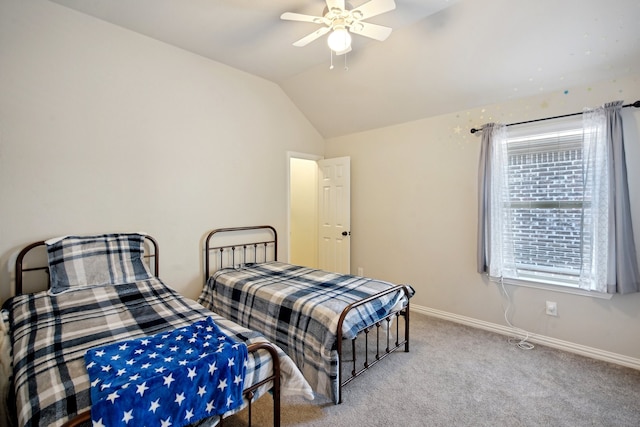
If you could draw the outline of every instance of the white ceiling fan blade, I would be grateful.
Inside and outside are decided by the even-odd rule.
[[[330,31],[330,27],[323,27],[308,35],[293,43],[293,45],[297,47],[301,47],[305,46]]]
[[[338,8],[342,10],[346,9],[345,8],[345,1],[343,0],[326,0],[326,3],[329,11],[333,8]]]
[[[324,18],[318,16],[314,16],[295,13],[290,12],[286,12],[282,14],[280,18],[283,20],[299,21],[304,22],[308,22],[320,24],[326,24]]]
[[[375,39],[380,41],[384,41],[392,32],[392,28],[370,23],[362,22],[356,22],[355,24],[349,27],[349,31],[353,33]]]
[[[394,0],[372,0],[352,10],[352,15],[358,19],[364,20],[365,19],[385,13],[395,9],[396,5]]]

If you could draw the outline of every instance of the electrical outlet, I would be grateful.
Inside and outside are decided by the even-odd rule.
[[[558,315],[557,310],[557,306],[556,302],[548,301],[546,301],[546,314],[552,316],[556,316]]]
[[[360,276],[364,276],[364,271],[363,267],[358,267],[357,271],[357,275]]]

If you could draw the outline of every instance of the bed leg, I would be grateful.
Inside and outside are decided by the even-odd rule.
[[[410,327],[409,329],[410,324],[409,315],[410,310],[409,309],[409,302],[407,302],[407,306],[405,308],[405,352],[409,352],[409,333]]]

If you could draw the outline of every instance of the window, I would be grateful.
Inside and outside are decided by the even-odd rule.
[[[518,279],[518,283],[547,284],[555,288],[594,295],[640,292],[640,282],[631,216],[621,116],[622,100],[585,112],[576,121],[576,114],[535,121],[541,123],[508,129],[505,125],[490,123],[483,126],[479,170],[477,267],[479,272],[494,278]]]
[[[582,242],[591,238],[588,228],[583,227],[583,221],[589,217],[590,202],[589,194],[585,193],[582,134],[582,121],[571,120],[562,129],[551,131],[537,127],[520,130],[516,136],[511,135],[506,138],[507,160],[507,196],[504,201],[505,215],[510,226],[503,230],[504,245],[513,248],[507,252],[513,258],[505,261],[516,267],[510,270],[515,278],[568,286],[577,287],[582,263]]]

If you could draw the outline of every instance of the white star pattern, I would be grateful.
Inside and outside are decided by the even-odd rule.
[[[185,396],[184,393],[178,393],[180,394],[176,394],[175,401],[173,402],[178,403],[178,406],[181,406],[182,402],[185,400]]]
[[[171,383],[175,380],[172,373],[171,373],[167,376],[163,377],[164,381],[164,385],[169,386],[171,386]]]
[[[158,408],[160,407],[159,400],[159,399],[154,400],[156,401],[151,402],[151,407],[150,405],[149,411],[155,413]]]
[[[209,368],[208,373],[211,375],[213,375],[217,369],[216,364],[216,362],[211,363],[213,364],[209,364]]]
[[[226,337],[209,317],[179,330],[107,345],[89,351],[85,356],[92,389],[92,397],[98,398],[92,408],[93,422],[94,427],[103,427],[106,419],[117,421],[119,426],[152,425],[169,427],[175,425],[190,424],[209,416],[238,408],[242,401],[242,387],[247,366],[246,346]],[[207,352],[207,347],[214,343],[215,353]],[[239,346],[243,348],[242,352],[236,351]]]
[[[108,395],[107,400],[112,401],[110,402],[115,403],[115,400],[121,396],[118,395],[118,391],[114,391],[114,392]]]
[[[125,424],[128,424],[129,421],[133,419],[133,415],[132,414],[133,410],[131,410],[123,413],[123,417],[121,421],[125,422]]]
[[[236,385],[240,385],[243,381],[243,379],[241,375],[236,375],[234,379],[234,384]]]
[[[193,381],[193,379],[197,376],[196,371],[196,367],[192,367],[194,368],[187,368],[188,370],[188,375],[187,375],[190,380]]]
[[[137,385],[137,388],[136,393],[140,394],[141,397],[145,395],[143,394],[150,388],[146,386],[146,382],[142,382],[144,383]]]

